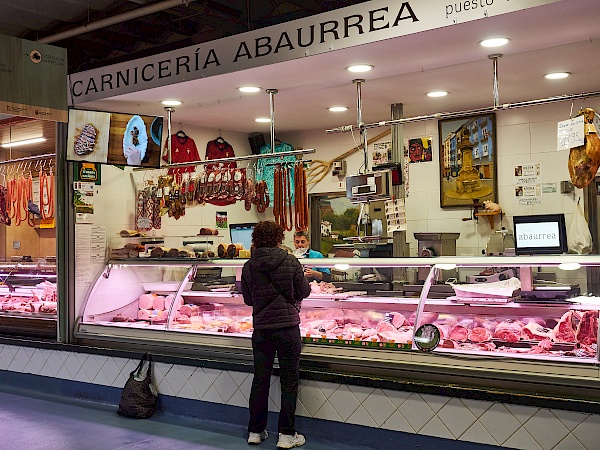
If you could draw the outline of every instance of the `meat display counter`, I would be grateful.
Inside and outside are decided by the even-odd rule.
[[[331,268],[337,279],[352,280],[351,286],[358,290],[344,290],[345,282],[311,283],[311,295],[302,302],[300,327],[303,340],[302,368],[361,376],[397,377],[481,387],[500,386],[529,390],[554,390],[558,384],[567,395],[600,397],[596,392],[600,384],[597,344],[600,294],[588,291],[588,271],[600,265],[600,256],[564,256],[525,257],[353,258],[319,259],[318,266]],[[111,261],[96,281],[76,325],[75,336],[81,342],[116,346],[133,344],[158,346],[176,354],[203,355],[230,361],[251,361],[252,312],[238,291],[243,259],[189,260],[139,260]],[[434,326],[440,341],[424,350],[418,343],[424,325]],[[395,290],[381,291],[370,289],[366,280],[382,281],[372,273],[391,276]],[[429,271],[425,283],[415,290],[415,281],[423,270]],[[314,265],[315,260],[299,260],[304,265]],[[439,292],[449,292],[440,298]]]
[[[44,259],[36,261],[29,260],[16,262],[12,261],[0,262],[0,334],[15,336],[28,336],[56,338],[57,332],[57,304],[56,281],[56,265]]]

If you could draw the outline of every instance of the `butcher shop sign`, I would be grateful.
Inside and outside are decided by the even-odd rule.
[[[272,64],[407,35],[508,13],[555,2],[560,0],[417,0],[390,2],[386,0],[373,0],[344,8],[272,26],[161,54],[70,75],[68,81],[71,105],[78,105],[86,102],[178,83]]]

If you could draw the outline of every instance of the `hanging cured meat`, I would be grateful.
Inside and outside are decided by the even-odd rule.
[[[283,166],[277,163],[274,174],[274,205],[273,209],[274,219],[277,224],[287,231],[291,231],[293,227],[292,202],[291,194],[290,177],[291,176],[289,167]]]
[[[8,214],[8,191],[6,187],[0,185],[0,223],[3,223],[7,225],[11,225],[11,219]]]
[[[578,188],[583,188],[589,185],[594,178],[597,171],[600,166],[600,139],[593,123],[595,112],[592,108],[586,108],[577,115],[584,115],[584,145],[570,149],[568,167],[571,180],[574,185]]]
[[[295,222],[295,227],[296,231],[308,231],[308,196],[306,184],[306,173],[304,168],[304,164],[301,162],[296,164],[294,172],[294,187],[295,191],[294,200]]]

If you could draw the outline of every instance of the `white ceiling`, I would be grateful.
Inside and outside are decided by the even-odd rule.
[[[600,0],[563,0],[553,4],[384,41],[249,70],[187,82],[79,105],[87,109],[165,115],[160,99],[177,98],[185,102],[173,113],[173,122],[241,132],[268,132],[269,124],[258,124],[253,121],[258,116],[269,117],[269,99],[267,93],[241,94],[236,90],[237,86],[252,84],[280,90],[275,97],[275,127],[278,132],[313,129],[325,129],[356,123],[356,88],[352,81],[356,76],[343,69],[353,63],[368,63],[376,67],[372,72],[359,76],[367,80],[363,87],[363,121],[369,123],[390,119],[390,104],[402,103],[405,117],[493,106],[493,63],[487,56],[492,53],[503,53],[498,62],[500,103],[510,103],[567,94],[600,91]],[[508,36],[512,42],[500,49],[486,49],[479,46],[478,41],[491,36]],[[545,80],[543,74],[554,71],[568,71],[573,75],[565,80]],[[428,98],[425,94],[432,90],[448,90],[449,96],[442,98]],[[330,113],[326,107],[342,104],[350,108],[346,113]],[[597,99],[587,100],[587,105],[598,104]]]

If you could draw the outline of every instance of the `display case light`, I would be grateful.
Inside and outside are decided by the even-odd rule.
[[[567,263],[562,263],[558,265],[558,268],[562,270],[569,271],[577,270],[577,269],[581,268],[581,264],[576,262],[569,262]]]
[[[349,269],[350,268],[349,264],[336,264],[335,263],[334,268],[341,271],[345,271]]]

